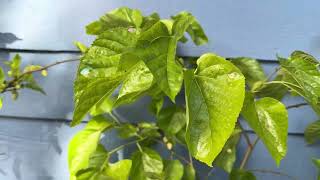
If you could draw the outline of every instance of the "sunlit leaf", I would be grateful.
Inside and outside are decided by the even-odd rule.
[[[176,39],[172,37],[160,37],[153,41],[148,45],[142,49],[139,50],[139,56],[145,63],[150,70],[154,77],[157,83],[162,90],[173,101],[175,100],[175,96],[177,95],[181,88],[183,77],[183,73],[181,65],[178,64],[175,59],[177,43]],[[147,50],[144,49],[147,48]]]
[[[290,88],[293,92],[305,98],[308,102],[319,115],[320,113],[320,76],[319,63],[316,59],[309,55],[300,51],[296,51],[292,53],[290,58],[288,59],[279,58],[282,73],[285,75],[283,80],[285,85]]]
[[[286,155],[287,149],[287,144],[288,122],[288,113],[285,106],[277,100],[272,98],[266,97],[255,101],[253,95],[247,91],[243,108],[241,113],[250,126],[257,134],[265,145],[268,150],[278,166],[281,160]]]
[[[188,145],[188,149],[195,158],[211,166],[212,162],[221,151],[228,138],[229,138],[233,131],[243,103],[245,91],[245,82],[244,77],[239,69],[234,66],[231,62],[227,61],[223,58],[213,54],[204,54],[197,60],[198,67],[194,73],[191,69],[185,72],[185,83],[187,111],[187,125],[186,140]]]
[[[134,180],[143,180],[156,179],[161,177],[163,169],[163,164],[162,159],[158,153],[151,149],[147,148],[143,148],[143,152],[138,151],[133,154],[131,160],[132,158],[132,166],[130,174],[131,179]]]
[[[114,77],[116,78],[96,78],[89,83],[82,91],[78,98],[75,99],[75,107],[72,124],[70,125],[74,126],[80,123],[82,119],[91,108],[98,103],[103,101],[110,96],[120,83],[120,78],[118,77]]]
[[[74,41],[74,45],[82,52],[80,53],[86,53],[87,49],[88,51],[88,47],[86,47],[83,43],[76,41],[75,43]]]
[[[174,16],[171,18],[175,21],[174,22],[172,30],[174,35],[179,39],[183,38],[184,33],[186,32],[188,33],[195,44],[198,45],[206,44],[208,41],[208,39],[199,23],[196,19],[191,13],[183,11],[184,12],[181,12],[175,16]]]
[[[126,75],[124,78],[119,94],[114,106],[118,106],[122,104],[128,104],[133,102],[139,98],[141,96],[152,86],[153,80],[153,76],[149,70],[146,66],[143,61],[140,61],[133,66],[133,67],[128,70],[127,69]]]
[[[143,16],[142,16],[140,11],[135,9],[131,9],[126,7],[122,7],[114,10],[106,14],[99,19],[101,20],[95,21],[93,22],[88,25],[87,24],[86,30],[87,34],[92,34],[97,35],[105,31],[113,28],[122,27],[128,28],[131,27],[139,28],[143,20]]]
[[[87,168],[89,165],[89,160],[92,153],[95,152],[99,142],[102,132],[111,127],[112,125],[111,121],[109,121],[101,116],[97,116],[89,121],[89,122],[84,129],[77,133],[71,140],[68,147],[68,157],[69,171],[71,175],[71,177],[75,175],[79,170]]]

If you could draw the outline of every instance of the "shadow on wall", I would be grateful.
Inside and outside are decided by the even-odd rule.
[[[6,48],[6,45],[9,44],[10,44],[16,41],[21,40],[23,39],[18,38],[15,34],[6,32],[4,33],[0,32],[0,48]],[[9,57],[9,53],[6,53],[2,58],[8,59]]]

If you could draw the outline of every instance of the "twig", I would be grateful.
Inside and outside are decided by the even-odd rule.
[[[143,139],[139,139],[137,140],[131,141],[125,144],[123,144],[115,148],[109,152],[110,155],[120,150],[129,145],[137,143],[145,139],[144,137]]]
[[[114,120],[114,122],[115,120],[117,124],[121,124],[121,122],[116,116],[113,112],[112,110],[109,114]]]
[[[182,156],[178,154],[174,151],[172,149],[170,150],[166,148],[170,153],[186,163],[191,165],[193,168],[192,159],[190,160],[192,161],[188,161],[187,159]],[[155,141],[159,143],[165,147],[166,147],[166,144],[162,141],[158,139],[152,139]]]
[[[76,59],[74,58],[65,60],[61,61],[58,61],[52,64],[50,64],[38,69],[27,71],[21,74],[19,77],[21,77],[27,74],[32,74],[30,73],[38,72],[44,70],[45,70],[54,66],[61,64],[71,62],[78,61],[81,59],[77,58]]]
[[[238,125],[240,128],[242,132],[242,134],[243,134],[248,145],[248,146],[252,147],[252,144],[249,137],[247,133],[244,129],[239,121],[237,121]]]
[[[15,86],[15,83],[22,79],[25,75],[32,74],[32,73],[42,71],[57,65],[64,63],[77,61],[81,60],[78,58],[72,58],[74,59],[69,59],[61,61],[56,62],[52,64],[50,64],[41,68],[24,72],[17,77],[14,78],[7,83],[6,82],[6,87],[4,87],[2,91],[0,93],[4,93],[5,92],[17,90],[14,86]],[[14,88],[16,89],[13,89]]]
[[[244,156],[243,160],[242,160],[239,168],[242,169],[244,168],[248,160],[252,153],[255,146],[259,140],[259,136],[258,138],[257,136],[252,145],[253,146],[250,146],[248,145],[247,149]]]
[[[284,176],[285,176],[292,179],[297,180],[296,178],[287,174],[282,172],[274,171],[266,169],[249,169],[251,170],[247,170],[249,171],[261,173],[267,173],[275,175]]]
[[[301,107],[302,106],[306,106],[309,104],[307,103],[300,103],[298,104],[290,105],[286,107],[286,109],[297,108]]]

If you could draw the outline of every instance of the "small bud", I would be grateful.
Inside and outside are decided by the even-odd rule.
[[[21,87],[20,83],[19,85],[18,83],[16,86],[15,84],[15,89],[20,89]]]
[[[165,137],[163,137],[163,142],[166,143],[168,142],[168,139]]]
[[[169,142],[169,143],[166,144],[168,150],[171,150],[173,146],[173,144]]]
[[[227,154],[228,152],[229,154],[233,152],[232,151],[229,147],[227,150]]]
[[[46,77],[48,74],[49,73],[45,70],[42,70],[41,72],[42,76]]]

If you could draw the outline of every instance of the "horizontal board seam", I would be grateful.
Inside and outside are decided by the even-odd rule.
[[[31,53],[48,54],[58,54],[62,53],[76,54],[80,54],[81,52],[77,50],[58,50],[40,49],[25,49],[7,48],[0,48],[0,52],[6,52],[10,53],[14,52],[19,53]],[[278,63],[278,60],[268,59],[256,59],[259,61],[265,63]],[[198,58],[198,56],[179,56],[182,58]],[[230,59],[230,57],[225,58],[228,59]]]

